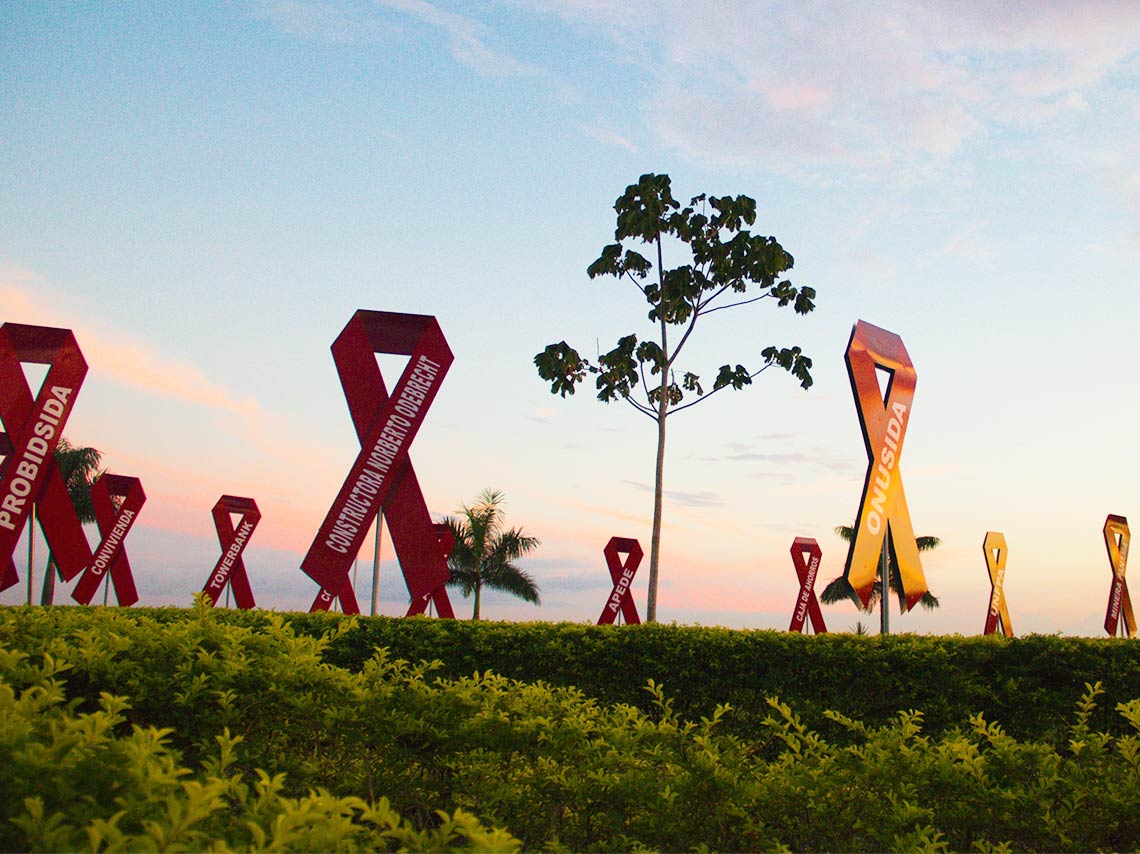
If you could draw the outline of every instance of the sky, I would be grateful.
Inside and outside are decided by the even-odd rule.
[[[761,303],[702,319],[683,368],[711,378],[722,363],[758,364],[763,347],[799,345],[814,361],[812,389],[771,370],[747,390],[720,394],[669,421],[659,620],[686,624],[786,630],[799,588],[789,551],[795,536],[816,537],[823,551],[818,589],[842,572],[846,548],[832,530],[854,520],[868,463],[842,355],[858,319],[901,335],[919,378],[901,468],[915,533],[942,538],[922,564],[941,608],[892,617],[896,632],[981,634],[991,590],[981,547],[986,531],[1004,532],[1010,548],[1004,586],[1014,632],[1101,636],[1111,576],[1101,530],[1109,513],[1140,518],[1140,457],[1135,453],[1140,265],[1140,5],[1133,2],[756,2],[281,0],[53,4],[15,0],[0,6],[0,321],[72,328],[90,367],[66,430],[71,441],[100,449],[111,472],[139,476],[149,498],[126,542],[143,604],[187,606],[220,555],[209,510],[222,493],[254,497],[264,515],[245,556],[259,607],[307,611],[317,588],[297,567],[359,449],[328,348],[357,308],[435,315],[456,357],[410,453],[432,515],[441,519],[491,487],[505,492],[507,519],[543,543],[523,564],[542,588],[541,607],[489,594],[484,618],[595,622],[612,588],[601,551],[612,535],[650,540],[655,425],[625,404],[551,395],[531,361],[547,344],[564,340],[590,355],[628,333],[652,334],[640,293],[612,279],[589,280],[585,269],[614,237],[613,201],[643,173],[669,173],[675,196],[745,194],[758,200],[757,232],[774,235],[795,258],[791,281],[817,289],[817,309],[805,317]],[[403,614],[407,595],[386,533],[381,543],[381,613]],[[878,622],[844,603],[823,608],[829,630]],[[357,594],[368,609],[372,539],[361,558]],[[647,558],[632,587],[644,616]],[[380,358],[390,385],[402,369],[396,357]],[[24,601],[24,584],[0,594],[0,604]],[[451,592],[458,615],[470,616],[471,601]],[[27,544],[15,552],[25,582]]]

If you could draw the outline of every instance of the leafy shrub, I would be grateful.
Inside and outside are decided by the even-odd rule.
[[[123,732],[128,705],[124,699],[102,693],[97,712],[78,713],[75,702],[66,702],[60,676],[68,667],[47,656],[36,666],[22,653],[0,649],[0,802],[0,849],[7,851],[141,850],[166,851],[246,849],[250,850],[353,851],[397,850],[452,851],[517,851],[519,843],[504,832],[485,828],[475,817],[460,810],[437,814],[433,827],[420,831],[399,816],[385,798],[373,803],[316,789],[296,799],[283,796],[283,775],[261,771],[246,776],[236,771],[239,741],[226,730],[215,737],[215,750],[196,774],[178,763],[177,756],[167,745],[168,730],[134,726]]]
[[[747,705],[720,703],[696,716],[652,678],[642,683],[635,703],[623,701],[630,676],[680,661],[689,684],[711,691],[718,682],[697,672],[702,654],[717,673],[777,644],[761,632],[740,641],[714,630],[593,631],[594,627],[469,628],[454,622],[392,621],[406,637],[427,637],[448,655],[467,642],[490,658],[499,639],[530,667],[526,646],[577,636],[582,645],[548,661],[548,672],[599,659],[609,664],[586,689],[476,670],[452,677],[441,663],[376,649],[347,669],[337,664],[376,621],[229,613],[201,607],[189,612],[129,612],[116,609],[0,609],[0,802],[0,844],[4,848],[437,848],[521,846],[540,850],[1121,850],[1140,846],[1140,701],[1117,702],[1112,716],[1103,684],[1091,684],[1060,714],[1046,701],[1019,713],[1046,737],[1019,737],[988,711],[954,717],[960,703],[943,697],[936,729],[920,711],[894,709],[911,683],[881,666],[893,655],[937,665],[941,686],[972,685],[960,664],[1009,645],[960,639],[902,639],[881,644],[851,643],[865,639],[775,638],[802,662],[770,661],[761,684],[734,689]],[[847,654],[846,669],[874,674],[885,694],[867,717],[868,689],[854,690],[852,708],[801,715],[795,703],[759,697],[763,689],[820,674],[841,660]],[[1130,661],[1115,643],[1108,659],[1061,639],[1032,640],[1041,649],[1062,649],[1052,664]],[[1062,690],[1072,675],[1055,680],[1012,670],[985,673],[978,686],[1012,680]]]

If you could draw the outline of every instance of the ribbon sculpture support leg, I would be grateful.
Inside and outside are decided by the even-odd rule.
[[[1125,578],[1127,564],[1130,535],[1127,519],[1122,516],[1108,515],[1103,530],[1109,560],[1113,575],[1105,622],[1105,630],[1111,636],[1116,636],[1119,630],[1120,616],[1124,616],[1124,632],[1127,637],[1134,637],[1136,633],[1136,624]]]
[[[789,551],[800,583],[800,589],[788,631],[799,633],[803,630],[806,618],[810,617],[812,629],[817,634],[827,633],[820,605],[814,589],[822,554],[820,546],[814,538],[796,537]]]
[[[412,602],[431,596],[438,608],[447,598],[445,586],[451,575],[407,452],[454,358],[435,319],[429,316],[358,310],[331,347],[361,449],[301,566],[322,588],[310,610],[327,610],[338,597],[345,613],[360,612],[349,577],[352,564],[377,513],[383,511]],[[379,353],[409,356],[408,364],[389,396],[375,357]]]
[[[1007,544],[1003,533],[990,531],[984,537],[983,548],[992,589],[985,625],[984,634],[994,634],[1000,624],[1004,636],[1013,637],[1012,626],[1004,594],[1004,580],[1007,558]]]
[[[0,433],[0,453],[5,457],[0,467],[0,591],[15,585],[19,579],[14,560],[15,549],[35,504],[37,518],[64,580],[71,581],[91,562],[92,552],[53,457],[87,372],[86,363],[70,330],[10,323],[0,324],[0,418],[6,432]],[[22,368],[22,362],[49,365],[48,371],[37,394],[33,396]]]
[[[604,554],[613,585],[613,589],[598,621],[598,625],[614,624],[619,611],[626,625],[639,624],[640,620],[631,591],[632,581],[643,557],[643,551],[637,539],[612,537],[604,549]],[[623,564],[620,555],[626,554],[626,559]]]
[[[109,571],[118,604],[127,608],[139,600],[129,561],[125,549],[125,539],[136,520],[146,497],[138,478],[109,474],[102,475],[93,485],[91,492],[92,502],[102,539],[94,554],[92,563],[80,578],[71,594],[73,600],[88,606]],[[118,511],[112,498],[122,499]]]
[[[209,577],[202,591],[210,598],[211,608],[219,602],[228,583],[233,594],[237,609],[254,609],[255,603],[242,555],[261,517],[257,504],[252,498],[222,495],[212,509],[212,513],[222,554]],[[240,520],[235,528],[232,514],[240,514]]]
[[[903,593],[899,600],[903,611],[911,609],[928,592],[905,496],[899,464],[910,416],[916,382],[916,372],[901,338],[897,335],[859,320],[853,329],[846,353],[848,372],[860,419],[869,464],[852,539],[845,566],[845,575],[866,610],[873,592],[885,538],[889,548],[893,570],[899,573]],[[885,396],[880,390],[876,369],[888,371],[890,377]],[[888,592],[885,588],[882,592],[884,609]]]

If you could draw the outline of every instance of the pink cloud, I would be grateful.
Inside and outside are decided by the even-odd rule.
[[[258,404],[251,398],[240,399],[224,387],[212,382],[196,367],[187,363],[170,359],[128,334],[101,324],[97,318],[80,317],[81,309],[56,296],[47,297],[45,284],[37,274],[18,265],[0,265],[0,303],[7,306],[3,320],[47,326],[66,326],[80,331],[77,336],[92,375],[101,376],[140,390],[203,406],[220,408],[249,415],[257,412]],[[30,291],[33,286],[37,290],[34,297]]]

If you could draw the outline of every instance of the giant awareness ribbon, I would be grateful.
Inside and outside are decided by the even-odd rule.
[[[70,581],[89,564],[93,555],[54,459],[54,455],[88,368],[71,330],[7,323],[0,326],[0,418],[7,432],[0,433],[0,453],[6,457],[0,468],[0,590],[9,588],[20,580],[12,557],[34,503],[42,529],[63,578]],[[20,362],[45,364],[49,367],[38,393],[34,399]]]
[[[992,589],[985,625],[984,634],[995,634],[999,624],[1005,637],[1012,637],[1013,633],[1011,621],[1004,593],[1004,581],[1008,552],[1006,539],[1002,533],[990,531],[984,537],[983,548]]]
[[[452,354],[434,317],[399,313],[358,310],[331,347],[361,449],[302,563],[302,569],[322,587],[311,610],[325,610],[339,597],[344,613],[359,612],[349,577],[350,567],[378,510],[383,509],[412,602],[435,593],[435,601],[447,598],[444,586],[451,575],[407,452],[452,362]],[[379,353],[410,356],[407,364],[390,397],[374,356]]]
[[[789,631],[800,633],[805,625],[805,618],[810,617],[811,626],[816,634],[827,633],[821,609],[814,588],[822,554],[821,548],[815,538],[796,537],[790,549],[792,559],[800,584],[800,588],[790,624]]]
[[[146,498],[139,478],[105,473],[92,486],[91,493],[92,503],[102,540],[94,553],[94,558],[77,583],[71,594],[73,599],[83,605],[89,605],[109,570],[118,605],[128,608],[139,600],[130,564],[125,549],[125,539],[135,522]]]
[[[1136,624],[1125,578],[1127,564],[1130,535],[1126,517],[1109,514],[1106,519],[1103,532],[1113,576],[1104,626],[1107,633],[1114,637],[1118,632],[1120,616],[1124,616],[1126,637],[1134,637],[1136,632]]]
[[[254,499],[228,495],[222,495],[211,510],[221,550],[221,555],[202,591],[210,597],[211,606],[218,603],[227,584],[233,592],[234,601],[238,609],[251,609],[256,606],[242,557],[244,551],[261,517],[259,509]],[[240,518],[236,527],[233,518],[238,513]]]
[[[637,539],[612,537],[603,550],[613,585],[613,589],[598,621],[598,625],[613,624],[619,611],[627,625],[641,623],[631,591],[632,581],[643,557],[643,551]],[[624,563],[619,556],[623,554],[627,555]]]
[[[920,600],[927,590],[898,465],[909,420],[916,382],[916,372],[900,336],[860,320],[853,329],[846,353],[847,368],[859,415],[869,463],[854,533],[845,565],[845,576],[859,597],[864,608],[868,606],[878,572],[883,542],[887,536],[894,569],[898,570],[903,592],[899,601],[904,612]],[[876,371],[877,367],[885,370],[891,375],[885,395],[881,394]]]

